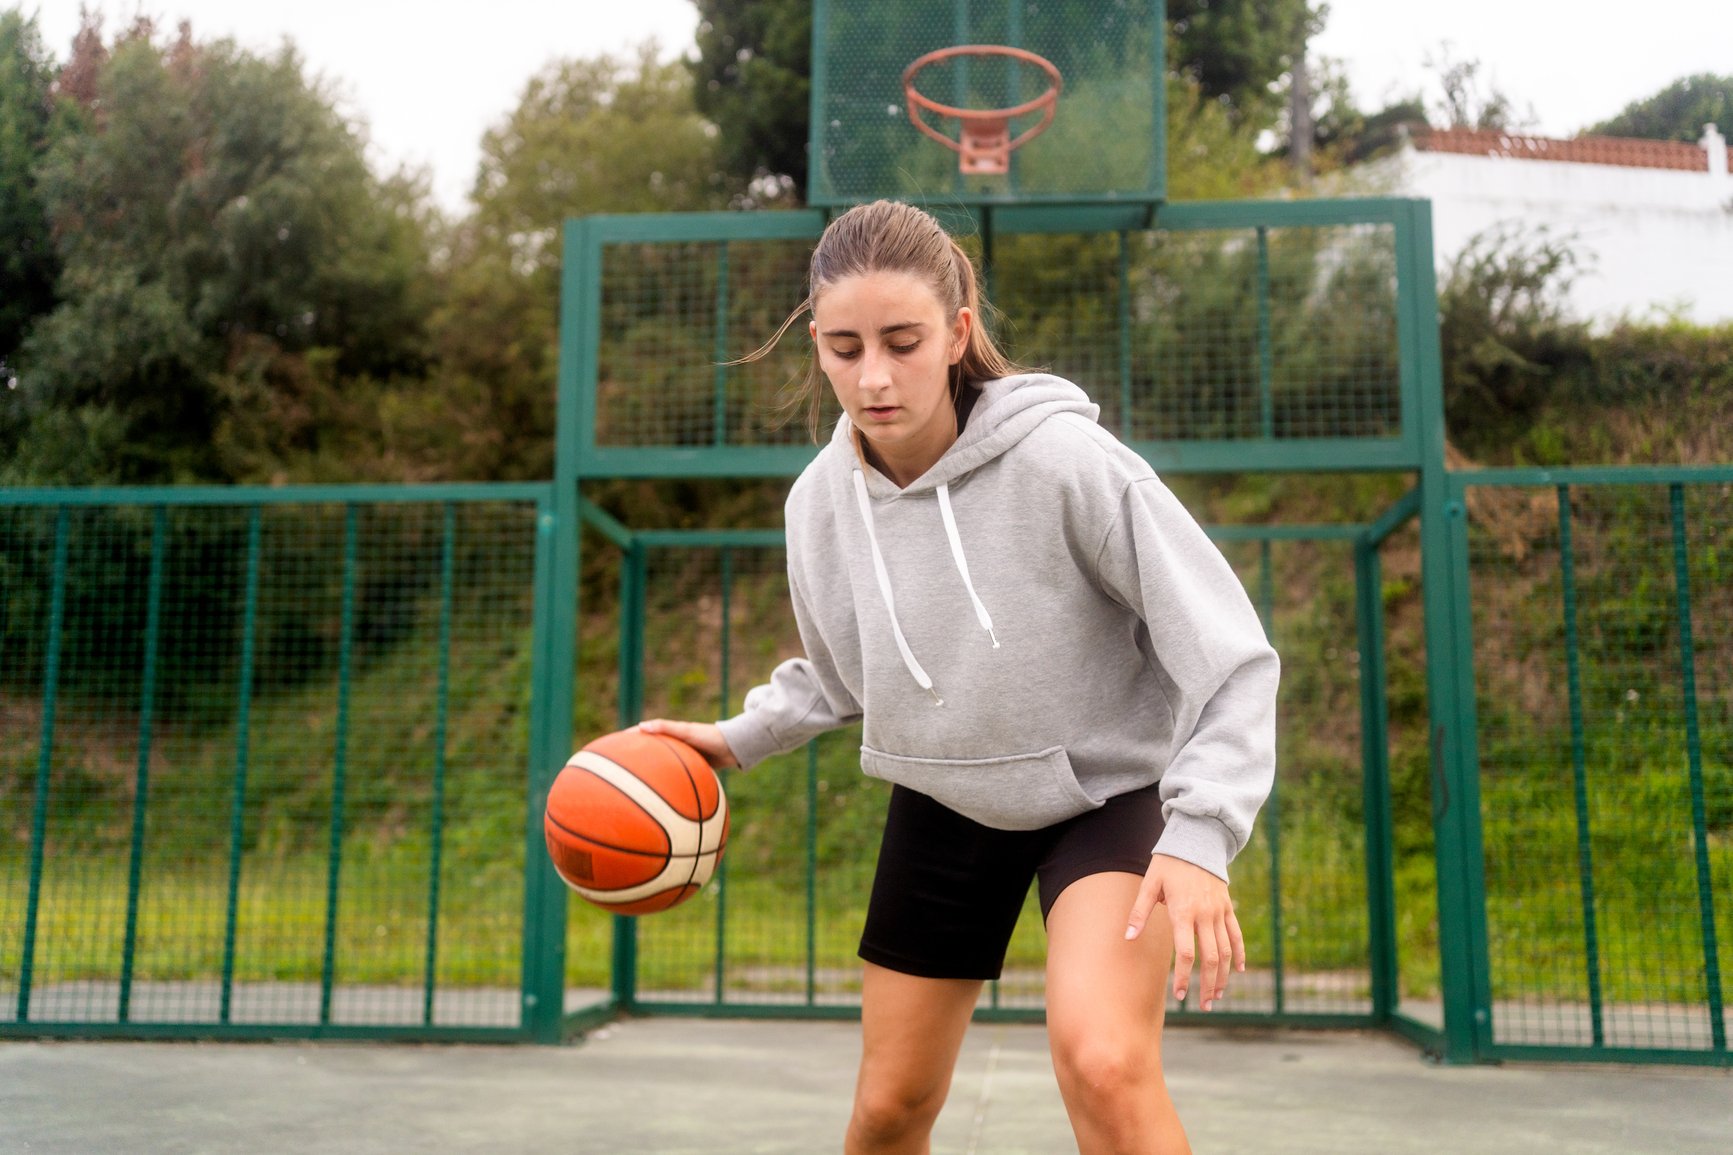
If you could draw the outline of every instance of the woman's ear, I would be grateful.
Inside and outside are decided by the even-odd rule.
[[[952,339],[949,354],[949,363],[955,365],[961,360],[968,345],[969,338],[975,321],[974,313],[968,306],[958,308],[952,327],[951,334]]]

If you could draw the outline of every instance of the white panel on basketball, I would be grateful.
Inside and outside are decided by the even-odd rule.
[[[582,896],[593,901],[612,904],[623,904],[643,900],[672,889],[678,889],[688,885],[703,885],[713,873],[717,857],[716,853],[710,852],[698,857],[695,871],[693,859],[684,857],[670,860],[661,872],[652,880],[631,887],[615,889],[601,889],[569,885]]]
[[[652,816],[665,829],[670,841],[670,854],[681,856],[690,856],[716,850],[721,841],[723,828],[721,803],[715,816],[710,821],[699,823],[680,814],[648,785],[619,764],[591,751],[583,750],[574,755],[567,765],[575,765],[590,771],[618,789]]]

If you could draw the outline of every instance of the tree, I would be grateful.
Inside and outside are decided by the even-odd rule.
[[[423,282],[427,249],[404,182],[378,181],[365,165],[363,136],[336,111],[331,95],[306,79],[300,58],[287,46],[270,58],[251,55],[227,41],[196,42],[185,23],[171,41],[141,20],[106,46],[95,18],[88,18],[62,76],[61,129],[34,171],[61,261],[56,307],[33,326],[20,357],[19,390],[31,433],[6,467],[14,479],[71,482],[223,481],[277,477],[289,457],[315,453],[330,424],[318,415],[354,382],[417,372],[425,361]]]
[[[1438,120],[1448,128],[1477,130],[1524,131],[1532,127],[1537,120],[1532,107],[1520,112],[1513,99],[1482,76],[1482,63],[1476,59],[1456,59],[1450,42],[1444,42],[1435,53],[1427,54],[1424,66],[1436,76],[1442,99],[1435,109]]]
[[[452,229],[441,279],[441,299],[430,320],[437,365],[425,392],[396,398],[404,436],[418,446],[431,475],[495,479],[546,477],[552,469],[562,220],[597,213],[722,209],[738,186],[726,179],[718,161],[719,137],[697,110],[685,65],[660,61],[654,45],[646,45],[631,60],[612,56],[554,62],[530,80],[517,107],[484,137],[471,215]]]
[[[701,18],[697,31],[698,56],[691,64],[697,109],[721,128],[720,159],[727,171],[743,182],[784,176],[794,189],[804,189],[806,183],[812,23],[812,0],[695,0]]]
[[[1311,10],[1306,0],[1169,0],[1166,8],[1170,37],[1170,62],[1177,72],[1192,79],[1205,97],[1225,103],[1236,122],[1265,126],[1281,106],[1281,96],[1272,90],[1290,68],[1294,53],[1304,45],[1308,28],[1321,23],[1321,14]]]
[[[1713,122],[1724,136],[1733,136],[1733,76],[1703,73],[1682,78],[1650,97],[1630,103],[1619,114],[1588,129],[1588,133],[1662,140],[1697,142],[1701,139],[1704,126]]]
[[[9,387],[16,353],[33,319],[51,308],[56,268],[46,215],[34,172],[49,142],[54,67],[42,45],[37,23],[14,10],[0,13],[0,239],[0,354],[0,390]]]

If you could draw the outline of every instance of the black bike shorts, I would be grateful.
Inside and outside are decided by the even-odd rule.
[[[1073,882],[1096,873],[1121,872],[1143,876],[1163,827],[1157,784],[1109,799],[1100,807],[1047,828],[1028,831],[1004,831],[982,825],[911,789],[893,787],[859,954],[865,961],[917,977],[992,980],[1000,975],[1008,945],[1032,879],[1037,880],[1044,921],[1061,892]]]

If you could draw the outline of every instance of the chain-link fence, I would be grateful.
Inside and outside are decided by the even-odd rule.
[[[1724,960],[1733,921],[1733,549],[1733,471],[1627,472],[1601,471],[1552,481],[1535,472],[1493,478],[1457,474],[1465,500],[1482,825],[1490,1043],[1501,1052],[1561,1047],[1638,1054],[1670,1051],[1728,1055]]]
[[[479,489],[445,499],[412,499],[412,491],[333,490],[325,501],[242,491],[157,490],[138,497],[14,492],[0,504],[0,1025],[302,1029],[519,1029],[525,874],[523,824],[538,499],[524,494],[494,495]]]

